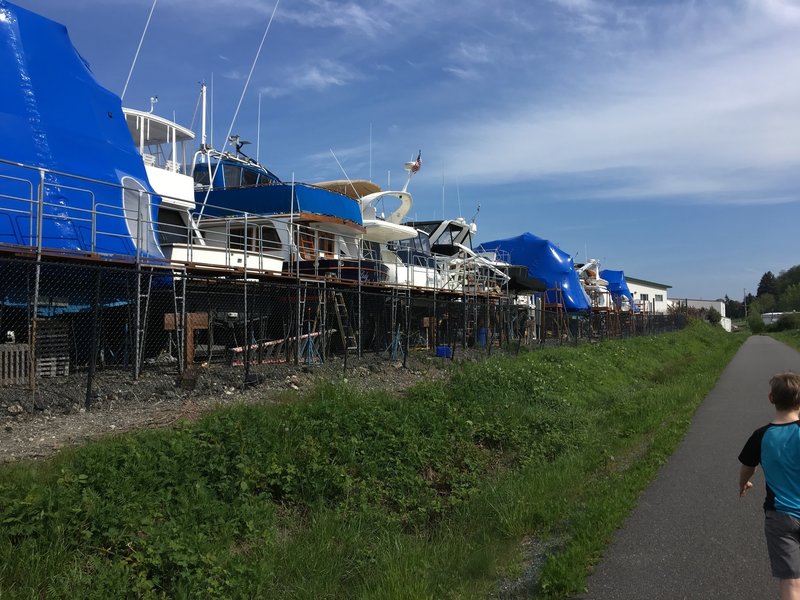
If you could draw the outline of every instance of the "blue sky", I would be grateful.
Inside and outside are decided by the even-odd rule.
[[[159,96],[156,112],[191,125],[201,79],[213,85],[214,144],[219,147],[230,129],[257,146],[259,92],[261,96],[260,159],[283,179],[312,182],[343,177],[331,149],[351,178],[372,178],[382,185],[401,186],[403,163],[422,149],[423,167],[412,183],[415,218],[472,217],[478,208],[478,241],[508,237],[527,231],[555,242],[578,261],[594,256],[607,268],[624,270],[627,275],[672,285],[670,297],[741,299],[744,289],[754,293],[761,275],[800,263],[800,0],[617,1],[593,0],[281,0],[235,122],[231,123],[252,63],[275,4],[270,0],[159,0],[123,103],[148,110],[150,95]],[[17,0],[18,4],[65,24],[75,45],[103,85],[121,94],[153,0]]]

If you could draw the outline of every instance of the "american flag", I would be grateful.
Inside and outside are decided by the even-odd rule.
[[[420,170],[421,166],[421,151],[419,151],[416,159],[412,165],[411,167],[411,171],[412,173],[416,173]]]

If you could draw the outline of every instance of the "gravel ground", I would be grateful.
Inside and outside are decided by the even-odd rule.
[[[215,365],[211,368],[198,367],[195,381],[175,381],[174,366],[155,365],[144,371],[139,380],[134,381],[130,373],[110,370],[97,372],[89,410],[85,408],[87,374],[82,373],[61,377],[38,379],[38,391],[34,395],[28,387],[0,387],[0,463],[49,457],[62,448],[78,445],[88,440],[134,430],[169,426],[179,420],[192,419],[216,407],[238,403],[273,402],[280,396],[303,392],[324,379],[343,378],[357,390],[380,389],[399,392],[419,381],[445,377],[450,362],[419,352],[411,352],[405,369],[401,363],[372,355],[358,361],[350,358],[346,373],[341,359],[334,359],[321,366],[272,365],[254,368],[253,385],[243,386],[243,369]],[[462,354],[462,360],[477,360],[481,355],[467,356]]]

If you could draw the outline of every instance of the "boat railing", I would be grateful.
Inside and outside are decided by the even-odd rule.
[[[150,204],[150,196],[140,190],[77,175],[0,159],[0,163],[7,172],[0,174],[0,217],[6,217],[8,230],[0,231],[0,245],[35,249],[39,252],[52,252],[61,254],[98,256],[125,261],[136,260],[152,260],[152,256],[143,256],[140,250],[147,235],[153,235],[155,228],[151,219],[142,218],[143,211],[138,208],[132,210],[125,208],[122,198],[124,193],[139,193],[139,202]],[[65,238],[58,240],[46,239],[47,224],[57,224],[56,231],[63,232]],[[119,194],[120,200],[115,204],[98,200],[98,192],[104,197],[106,188],[109,194]],[[69,194],[70,203],[62,202],[65,194]]]
[[[202,232],[191,224],[187,212],[185,226],[162,224],[167,232],[166,237],[151,216],[151,194],[144,190],[0,159],[0,163],[8,172],[0,174],[0,225],[9,228],[0,231],[0,247],[19,248],[63,255],[97,257],[125,262],[133,261],[182,268],[189,266],[230,269],[248,268],[272,272],[281,271],[284,258],[291,252],[291,234],[287,233],[285,244],[265,234],[269,225],[259,222],[251,215],[229,211],[224,232],[216,232],[216,239],[205,240]],[[70,240],[47,239],[48,223],[64,225],[63,229]],[[165,259],[142,251],[159,238],[160,233],[162,238],[159,248],[165,255]],[[69,194],[70,204],[62,203],[58,198]],[[122,199],[125,193],[135,200],[127,203]],[[244,226],[256,234],[244,234]],[[119,199],[114,202],[107,200],[115,194]],[[158,198],[170,198],[162,194]]]
[[[156,222],[155,218],[160,199],[170,198],[166,195],[152,196],[147,190],[0,159],[0,239],[0,247],[88,258],[140,263],[175,269],[187,269],[262,272],[266,274],[300,273],[298,259],[305,265],[304,275],[379,283],[386,283],[388,268],[375,250],[363,248],[360,237],[328,234],[328,246],[321,242],[325,236],[317,229],[296,223],[288,216],[249,214],[213,206],[215,216],[195,222],[188,211],[181,211],[161,204],[161,210],[180,215],[181,221]],[[406,285],[458,291],[466,282],[465,266],[454,268],[449,257],[415,255],[406,265]],[[315,240],[315,255],[303,258],[302,239]],[[64,232],[65,238],[54,239],[54,232]],[[361,259],[358,253],[344,248],[362,249]]]
[[[255,273],[278,274],[291,267],[291,256],[296,250],[292,240],[298,238],[291,233],[299,228],[295,225],[274,221],[267,217],[226,209],[222,207],[208,205],[218,216],[192,221],[187,212],[188,226],[178,233],[164,224],[168,239],[163,240],[160,245],[166,256],[172,263],[207,270],[243,270]]]

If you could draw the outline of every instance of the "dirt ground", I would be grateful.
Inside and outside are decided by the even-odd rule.
[[[339,358],[320,364],[307,366],[287,365],[269,365],[254,367],[249,385],[244,385],[244,369],[214,365],[210,368],[200,366],[196,368],[196,377],[181,381],[177,379],[174,365],[151,365],[145,369],[138,380],[134,380],[130,371],[98,370],[86,409],[87,373],[83,372],[60,377],[38,378],[35,394],[28,386],[0,387],[0,463],[28,459],[47,458],[63,448],[78,445],[92,439],[145,428],[166,427],[180,420],[192,419],[216,407],[238,403],[273,402],[279,397],[303,392],[322,380],[336,378],[359,390],[380,389],[399,392],[419,381],[445,377],[451,361],[423,352],[411,351],[404,367],[402,362],[371,354],[362,360],[349,359],[347,369]],[[477,360],[480,355],[462,356],[462,360]]]

